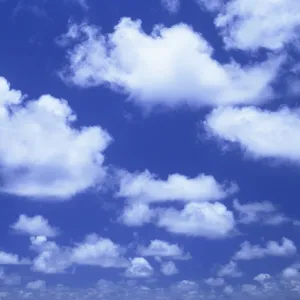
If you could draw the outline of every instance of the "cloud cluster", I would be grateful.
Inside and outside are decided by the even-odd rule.
[[[56,242],[47,240],[45,236],[33,237],[31,239],[31,249],[37,253],[37,255],[33,261],[32,269],[36,271],[51,274],[66,272],[72,265],[77,265],[96,266],[104,268],[125,268],[129,266],[129,261],[124,256],[126,251],[124,248],[108,239],[102,238],[94,234],[92,234],[87,236],[84,241],[72,247],[65,247],[59,246]]]
[[[284,237],[281,244],[275,241],[268,241],[265,247],[258,245],[253,245],[247,241],[241,244],[241,248],[235,253],[234,258],[236,260],[246,260],[259,259],[263,258],[267,256],[286,257],[295,255],[297,253],[297,249],[294,242]]]
[[[206,202],[197,203],[193,202],[187,204],[181,209],[177,209],[173,207],[165,208],[151,208],[144,204],[136,203],[131,205],[124,210],[120,219],[125,225],[132,226],[141,226],[147,223],[152,223],[159,227],[163,228],[168,232],[182,235],[204,237],[212,239],[224,238],[234,234],[236,229],[236,222],[233,213],[223,204],[218,202],[214,203]]]

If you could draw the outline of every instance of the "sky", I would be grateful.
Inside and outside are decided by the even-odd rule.
[[[0,0],[0,51],[0,300],[74,300],[119,300],[124,299],[193,300],[204,299],[219,300],[300,299],[300,206],[299,202],[300,154],[300,71],[299,56],[300,1],[294,0]]]

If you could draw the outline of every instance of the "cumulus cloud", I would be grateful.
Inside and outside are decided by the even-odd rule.
[[[282,238],[282,242],[270,241],[267,242],[265,247],[258,245],[253,245],[247,241],[241,244],[240,250],[236,252],[233,258],[236,260],[248,260],[259,259],[263,258],[267,256],[286,257],[295,255],[297,253],[297,249],[294,243],[290,240],[284,237]]]
[[[159,213],[158,221],[157,225],[164,228],[168,231],[174,233],[193,236],[200,236],[214,239],[215,238],[224,238],[231,235],[235,228],[235,220],[231,211],[227,210],[226,206],[220,203],[214,203],[205,202],[201,203],[188,203],[181,211],[173,208],[161,209]]]
[[[49,225],[48,220],[47,220],[41,216],[27,217],[29,216],[24,215],[20,215],[20,216],[17,222],[12,225],[11,228],[16,232],[22,234],[34,236],[38,236],[55,237],[58,233],[58,229],[55,228]]]
[[[225,283],[223,278],[209,278],[205,280],[205,283],[210,286],[215,287],[223,286],[224,284]]]
[[[33,262],[33,270],[40,272],[51,274],[60,273],[64,272],[73,265],[77,265],[96,266],[104,268],[125,268],[129,265],[129,261],[124,257],[125,249],[119,245],[114,243],[109,239],[102,238],[94,234],[92,234],[87,236],[84,241],[72,247],[63,247],[58,245],[52,241],[48,241],[46,237],[40,236],[31,238],[31,249],[38,253]]]
[[[171,244],[165,241],[159,240],[152,240],[148,246],[147,247],[143,246],[139,246],[138,249],[138,254],[145,257],[149,256],[165,258],[171,258],[177,260],[186,260],[191,258],[190,254],[189,253],[185,254],[182,248],[181,248],[176,244]]]
[[[299,266],[291,266],[286,268],[282,271],[281,275],[284,279],[291,280],[296,279],[300,279],[300,275]]]
[[[0,153],[1,179],[2,183],[1,190],[5,192],[21,196],[40,198],[67,198],[101,183],[107,171],[103,165],[104,159],[103,152],[107,147],[112,139],[107,132],[98,126],[77,129],[73,126],[76,119],[76,116],[65,100],[55,98],[49,95],[44,95],[37,99],[25,102],[21,92],[11,89],[6,79],[0,76]]]
[[[147,204],[141,203],[133,203],[129,205],[123,210],[121,217],[118,219],[124,224],[131,227],[136,227],[144,225],[151,222],[152,220],[156,215],[156,214],[155,210],[151,209]]]
[[[232,261],[229,262],[229,263],[220,267],[217,273],[218,275],[218,277],[230,277],[237,278],[242,276],[243,274],[239,269],[236,262]]]
[[[37,281],[28,282],[28,284],[26,286],[27,290],[28,289],[36,290],[43,289],[46,287],[46,282],[43,280],[35,280]]]
[[[155,105],[163,105],[169,107],[187,104],[193,107],[259,103],[266,101],[274,96],[271,84],[277,75],[280,66],[284,58],[280,56],[272,57],[261,63],[242,66],[232,60],[228,63],[223,65],[213,58],[213,49],[201,35],[185,24],[178,24],[168,28],[161,25],[155,26],[151,34],[147,34],[143,31],[141,21],[134,21],[128,18],[122,18],[111,34],[103,35],[98,28],[86,24],[70,26],[68,33],[59,39],[59,45],[69,46],[67,58],[67,64],[60,76],[67,82],[83,87],[106,85],[129,96],[131,100],[142,106],[151,107]]]
[[[124,248],[117,244],[116,244],[109,239],[101,238],[95,234],[87,236],[84,242],[77,245],[72,249],[71,254],[71,258],[72,262],[81,265],[90,265],[99,266],[105,268],[122,268],[128,266],[128,261],[124,258],[125,250]]]
[[[151,276],[152,276],[154,271],[152,266],[151,266],[147,260],[141,257],[137,257],[133,259],[132,258],[130,265],[125,271],[125,276],[131,278],[147,278]]]
[[[30,260],[25,258],[21,258],[17,255],[15,254],[9,253],[2,251],[0,251],[0,265],[23,265],[30,264]]]
[[[262,110],[255,107],[233,108],[229,107],[227,108],[220,108],[215,110],[206,118],[205,125],[208,132],[220,139],[232,143],[239,144],[246,153],[254,158],[274,158],[299,163],[300,159],[300,141],[298,137],[300,128],[300,111],[287,108],[282,108],[277,111],[272,111]]]
[[[165,275],[166,276],[172,276],[178,273],[178,270],[174,262],[170,261],[168,262],[166,262],[162,263],[161,268],[161,273]]]
[[[268,280],[272,278],[271,277],[270,275],[265,273],[260,273],[262,274],[259,274],[252,279],[260,283],[263,283]]]
[[[232,0],[227,2],[225,6],[218,15],[215,20],[217,28],[221,29],[222,36],[227,47],[254,51],[263,48],[274,50],[279,50],[289,43],[296,40],[298,31],[300,24],[300,4],[298,0],[267,0],[263,1],[255,0],[251,1],[245,0]]]
[[[241,204],[238,200],[234,200],[233,205],[234,209],[238,212],[239,216],[239,222],[243,224],[249,224],[256,223],[274,226],[290,221],[290,219],[282,214],[277,212],[276,207],[270,202],[266,201],[258,202],[254,202],[243,204]]]
[[[190,202],[215,201],[223,199],[233,194],[238,188],[235,183],[225,184],[218,183],[216,179],[212,176],[201,174],[194,178],[190,178],[180,174],[170,174],[166,180],[159,179],[156,175],[152,174],[148,171],[145,172],[133,174],[126,172],[120,172],[120,186],[119,191],[116,196],[126,198],[130,200],[150,202],[179,201]]]

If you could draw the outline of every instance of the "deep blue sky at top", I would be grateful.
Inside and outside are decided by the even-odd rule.
[[[24,2],[17,10],[17,1],[10,0],[0,4],[0,35],[1,39],[0,56],[0,75],[8,79],[13,88],[19,89],[33,100],[43,94],[48,94],[67,100],[78,116],[77,126],[101,125],[114,137],[114,141],[106,152],[106,163],[134,172],[147,169],[165,179],[170,174],[177,172],[193,178],[200,173],[211,174],[220,182],[228,180],[237,182],[240,188],[237,197],[243,202],[268,200],[279,206],[281,211],[293,218],[299,218],[299,168],[289,165],[262,160],[254,161],[245,158],[238,148],[231,151],[223,151],[218,143],[206,139],[201,123],[208,109],[195,110],[186,106],[171,110],[159,108],[153,113],[148,113],[136,106],[132,105],[125,95],[118,94],[105,87],[82,89],[66,85],[56,74],[65,64],[65,52],[55,42],[58,37],[67,31],[69,21],[86,22],[100,26],[105,34],[111,32],[120,19],[125,16],[142,20],[143,27],[146,32],[151,32],[154,25],[162,23],[167,26],[182,22],[192,25],[195,30],[202,33],[205,38],[215,46],[215,58],[222,62],[228,62],[230,57],[224,52],[222,42],[214,28],[211,14],[202,12],[195,3],[186,1],[178,14],[172,15],[162,8],[159,0],[144,1],[136,0],[119,1],[113,0],[89,1],[90,8],[86,10],[70,0],[63,4],[58,0],[48,1],[38,6],[41,11],[32,11],[31,6]],[[120,200],[116,200],[109,194],[95,192],[79,195],[72,201],[58,204],[24,201],[16,197],[1,195],[0,201],[5,203],[5,209],[0,210],[0,227],[1,245],[8,251],[27,254],[27,239],[17,239],[7,229],[17,218],[20,213],[29,214],[40,214],[59,227],[64,229],[65,234],[57,239],[64,243],[81,240],[87,233],[96,232],[126,245],[136,238],[132,229],[120,226],[116,221],[116,213],[122,209],[123,205]],[[206,267],[211,266],[218,256],[218,263],[224,263],[231,254],[246,237],[242,236],[228,241],[222,249],[223,253],[218,252],[220,241],[206,241],[171,235],[167,240],[182,243],[195,257],[195,261],[185,264],[186,270],[179,276],[195,278],[201,274],[207,277]],[[255,243],[265,239],[276,239],[289,231],[289,237],[299,245],[299,230],[287,224],[274,232],[273,228],[252,227],[247,233],[247,239]],[[166,238],[167,234],[150,225],[139,230],[139,241],[146,242],[154,238]],[[247,57],[237,51],[232,55],[242,63],[251,62],[251,56]],[[199,266],[190,273],[188,265],[196,262]],[[279,93],[284,92],[285,85],[281,81],[277,88]],[[272,259],[262,262],[272,270]],[[296,99],[287,96],[286,101],[295,105]],[[254,266],[249,272],[250,276],[255,275],[256,271]],[[282,103],[282,98],[278,103],[268,106],[272,108]],[[204,262],[201,256],[208,253]],[[98,272],[93,278],[100,277]],[[35,5],[40,1],[31,1]]]

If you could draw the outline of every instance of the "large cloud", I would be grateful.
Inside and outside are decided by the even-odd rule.
[[[1,76],[0,81],[0,154],[1,177],[2,183],[1,190],[8,193],[23,196],[39,198],[67,198],[94,186],[103,180],[106,170],[103,164],[104,159],[103,152],[111,141],[111,137],[99,126],[76,129],[73,125],[77,117],[72,111],[65,100],[55,98],[49,95],[43,95],[38,99],[25,102],[21,92],[10,89],[8,82]]]
[[[231,0],[226,4],[217,17],[215,21],[216,26],[220,28],[225,43],[228,48],[236,48],[244,50],[257,50],[260,48],[264,48],[272,50],[278,50],[282,48],[287,44],[297,39],[300,22],[300,2],[297,0],[266,0],[262,1],[258,0]]]
[[[268,111],[253,107],[235,108],[220,108],[213,111],[206,119],[205,125],[209,133],[222,140],[232,143],[238,143],[247,154],[255,158],[276,158],[288,161],[292,161],[298,163],[300,162],[300,142],[299,138],[300,122],[300,111],[287,108],[283,108],[277,111]]]
[[[179,24],[169,28],[162,26],[155,26],[152,33],[148,35],[142,29],[141,21],[134,21],[128,18],[123,18],[111,34],[103,35],[98,28],[85,24],[71,26],[67,34],[60,38],[60,45],[72,45],[68,52],[68,64],[60,74],[65,80],[81,87],[88,87],[102,85],[108,85],[117,90],[125,93],[140,105],[152,106],[157,104],[161,104],[172,107],[184,103],[197,107],[205,105],[211,106],[218,105],[261,103],[274,96],[270,84],[276,76],[283,57],[271,58],[264,62],[243,67],[234,61],[223,65],[213,58],[213,49],[202,36],[185,24]]]

